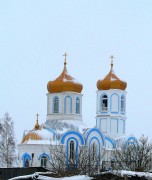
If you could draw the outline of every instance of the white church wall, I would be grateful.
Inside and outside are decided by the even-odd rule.
[[[39,158],[41,155],[45,153],[46,154],[50,157],[50,150],[49,145],[45,145],[41,144],[43,145],[33,144],[20,144],[18,147],[19,152],[18,156],[19,166],[21,167],[25,166],[24,165],[23,155],[26,153],[30,155],[31,159],[29,163],[29,166],[39,166],[42,164],[40,164],[41,162]],[[34,154],[33,159],[32,158],[32,154]]]
[[[118,113],[119,111],[119,95],[115,93],[111,95],[110,100],[110,111],[113,113]]]
[[[70,92],[62,92],[60,93],[48,93],[47,96],[47,120],[52,120],[57,119],[55,120],[60,120],[65,119],[63,120],[71,119],[78,120],[82,120],[82,96],[84,96],[80,93]],[[59,111],[58,113],[54,113],[53,110],[53,99],[54,97],[58,97],[59,101]],[[80,102],[79,107],[80,108],[79,113],[76,113],[76,98],[79,98]]]
[[[103,133],[107,133],[108,129],[107,123],[108,123],[106,118],[101,118],[100,121],[100,128]]]

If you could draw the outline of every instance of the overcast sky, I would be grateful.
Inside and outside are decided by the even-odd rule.
[[[17,141],[19,144],[25,129],[31,130],[34,126],[37,112],[40,114],[39,119],[40,124],[46,121],[46,102],[47,85],[48,81],[56,78],[62,71],[64,58],[62,55],[67,51],[67,66],[69,74],[74,77],[83,84],[83,113],[84,121],[91,126],[95,126],[96,104],[96,83],[98,79],[102,79],[110,70],[110,56],[114,54],[114,69],[118,77],[123,80],[127,81],[127,118],[126,122],[127,134],[133,134],[138,137],[143,133],[152,138],[152,119],[151,115],[152,111],[152,19],[152,0],[85,0],[0,0],[0,117],[4,116],[5,112],[9,112],[15,123],[15,130]]]

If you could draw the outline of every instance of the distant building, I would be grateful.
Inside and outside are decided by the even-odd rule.
[[[38,113],[37,116],[36,123],[34,129],[24,132],[22,142],[18,146],[19,155],[18,156],[19,164],[21,167],[38,166],[47,166],[48,161],[51,161],[51,155],[49,146],[52,145],[53,146],[60,145],[64,146],[66,155],[65,163],[68,163],[68,158],[73,159],[77,162],[78,155],[80,146],[86,146],[88,149],[95,144],[98,150],[97,153],[100,160],[100,154],[103,148],[107,151],[103,160],[109,160],[112,158],[111,151],[118,146],[122,139],[128,143],[132,142],[137,140],[132,136],[126,136],[126,91],[127,83],[119,79],[115,74],[113,68],[113,61],[111,62],[111,66],[110,71],[103,80],[98,80],[97,84],[96,113],[96,123],[94,127],[90,128],[84,124],[82,114],[82,100],[83,94],[81,93],[83,88],[82,84],[77,81],[72,77],[68,73],[67,69],[66,54],[65,55],[64,68],[62,72],[59,77],[52,81],[48,82],[47,89],[48,89],[47,98],[47,115],[46,120],[43,125],[39,125],[38,120]],[[113,55],[111,58],[113,60]]]

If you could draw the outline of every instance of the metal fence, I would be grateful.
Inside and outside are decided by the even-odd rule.
[[[14,177],[26,175],[32,174],[36,172],[44,172],[48,171],[48,170],[42,167],[32,167],[28,168],[0,168],[0,180],[7,180]]]

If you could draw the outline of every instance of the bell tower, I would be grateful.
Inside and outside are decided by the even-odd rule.
[[[125,135],[126,119],[126,92],[125,90],[127,86],[127,83],[119,79],[114,72],[113,67],[113,56],[111,56],[111,67],[110,71],[103,80],[98,80],[97,85],[98,91],[97,89],[96,109],[96,126],[107,136],[114,138],[118,137],[123,136]]]
[[[77,81],[71,76],[68,74],[67,67],[67,62],[66,57],[67,59],[67,55],[66,53],[62,56],[64,56],[64,67],[62,72],[55,80],[51,81],[48,82],[47,87],[48,91],[47,96],[47,121],[50,120],[82,120],[82,96],[81,92],[83,88],[82,84]]]

